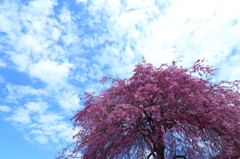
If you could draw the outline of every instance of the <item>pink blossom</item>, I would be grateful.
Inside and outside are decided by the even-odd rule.
[[[102,82],[111,82],[112,86],[108,89],[102,92],[97,96],[92,93],[85,93],[85,108],[77,112],[75,116],[71,119],[74,127],[80,127],[79,133],[75,137],[77,141],[64,149],[58,158],[69,158],[81,152],[83,159],[91,159],[128,158],[134,154],[142,158],[147,156],[155,158],[162,159],[168,155],[167,158],[172,158],[177,148],[181,147],[181,153],[190,158],[204,159],[213,157],[217,154],[221,158],[233,158],[240,155],[240,98],[239,87],[240,81],[227,82],[229,81],[213,82],[194,76],[194,74],[207,77],[214,75],[215,68],[203,65],[205,60],[197,60],[191,68],[187,69],[177,66],[178,62],[173,61],[172,65],[163,64],[158,68],[146,62],[144,58],[142,62],[136,65],[133,76],[128,79],[114,79],[110,77],[104,77]],[[74,150],[70,155],[64,155],[64,152],[72,146]],[[148,154],[144,154],[142,150],[147,150]]]

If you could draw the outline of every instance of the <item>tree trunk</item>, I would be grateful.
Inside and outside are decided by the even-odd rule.
[[[156,148],[155,151],[157,154],[156,158],[154,159],[164,159],[164,153],[165,147],[163,147],[161,146],[160,148]]]
[[[175,155],[174,154],[173,159],[186,159],[186,156],[184,155]]]

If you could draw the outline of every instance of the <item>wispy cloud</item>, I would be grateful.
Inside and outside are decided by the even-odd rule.
[[[80,109],[79,99],[78,95],[74,92],[73,91],[71,92],[64,92],[56,97],[58,100],[58,102],[61,108],[66,111],[66,113],[73,115],[73,114],[71,113],[73,109],[74,111],[75,112]]]
[[[10,112],[11,110],[12,109],[8,106],[0,105],[0,111],[3,112]]]
[[[8,93],[8,95],[6,99],[10,102],[13,102],[17,103],[19,99],[22,99],[24,97],[29,96],[27,97],[32,96],[46,96],[48,94],[45,90],[41,89],[36,89],[30,86],[16,85],[7,84],[6,86]]]
[[[10,121],[12,121],[20,123],[24,125],[24,124],[28,124],[31,123],[30,113],[31,112],[26,109],[22,108],[17,108],[19,109],[12,111],[15,113],[10,117],[5,118],[5,120]]]
[[[25,138],[31,142],[36,143],[42,145],[47,145],[53,149],[53,150],[57,150],[56,147],[60,141],[63,142],[73,142],[72,138],[69,134],[75,135],[73,134],[77,132],[71,129],[71,124],[67,123],[69,122],[64,121],[65,116],[59,114],[55,112],[48,110],[50,107],[47,103],[43,102],[28,102],[28,103],[23,106],[25,107],[15,107],[15,110],[13,110],[13,115],[10,116],[5,118],[6,121],[10,121],[14,123],[14,125],[16,125],[18,129],[24,133]],[[0,106],[0,110],[10,111],[10,108],[5,106]]]
[[[89,1],[87,0],[76,0],[76,4],[83,3],[85,4]]]
[[[54,0],[36,0],[23,3],[19,3],[16,1],[4,1],[0,6],[0,16],[1,22],[0,27],[0,31],[5,33],[5,39],[1,39],[1,50],[5,52],[11,62],[15,65],[13,69],[23,72],[32,80],[37,79],[44,83],[43,87],[37,88],[27,85],[14,85],[9,82],[6,86],[7,95],[6,102],[13,102],[17,104],[12,109],[12,114],[4,119],[11,122],[19,128],[25,134],[25,138],[31,141],[41,144],[48,144],[60,142],[71,142],[69,134],[71,130],[71,125],[69,121],[65,121],[65,116],[56,113],[56,109],[61,112],[57,107],[61,108],[70,114],[80,108],[77,89],[69,83],[68,83],[70,72],[74,70],[75,66],[69,62],[71,55],[77,53],[78,45],[80,41],[77,32],[77,27],[70,12],[66,6],[61,9],[59,14],[54,14],[54,8],[58,2]],[[1,111],[9,112],[12,108],[5,106],[1,106]],[[0,67],[6,67],[6,64],[0,60]],[[52,103],[59,103],[54,105]]]
[[[70,69],[72,66],[73,65],[67,62],[66,62],[59,64],[58,63],[54,61],[47,60],[45,61],[40,61],[29,66],[29,73],[31,77],[33,77],[37,78],[46,83],[51,87],[56,88],[60,87],[60,88],[64,87],[65,84],[66,86],[66,81],[67,81],[70,70]]]
[[[1,60],[0,61],[0,67],[7,67],[7,64],[5,63]]]
[[[5,81],[4,77],[0,75],[0,83],[6,82]]]

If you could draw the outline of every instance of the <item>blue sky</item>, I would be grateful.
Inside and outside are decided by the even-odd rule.
[[[105,75],[110,74],[114,77],[124,78],[131,76],[134,66],[143,54],[147,61],[159,66],[163,63],[170,63],[174,60],[183,60],[182,65],[188,68],[195,60],[204,58],[208,60],[207,64],[220,68],[218,75],[214,80],[235,80],[240,78],[240,56],[239,52],[240,46],[240,13],[238,0],[203,0],[199,1],[187,0],[70,0],[66,1],[56,0],[0,0],[0,112],[0,123],[2,128],[0,132],[0,159],[7,159],[47,159],[54,158],[59,150],[72,142],[72,135],[78,131],[72,131],[72,126],[69,120],[83,105],[78,99],[83,96],[83,92],[99,92],[102,88],[98,81]]]

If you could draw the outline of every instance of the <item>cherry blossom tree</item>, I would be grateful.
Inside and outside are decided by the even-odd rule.
[[[177,156],[190,159],[226,158],[237,159],[240,155],[240,98],[239,87],[240,81],[235,81],[231,82],[227,81],[214,82],[209,78],[214,76],[215,68],[204,65],[204,60],[198,60],[188,69],[176,65],[180,63],[174,62],[170,65],[163,63],[160,67],[156,67],[151,64],[146,62],[144,59],[136,65],[133,76],[128,79],[114,79],[106,76],[102,79],[101,83],[111,82],[111,87],[103,91],[97,95],[93,93],[85,93],[85,107],[81,110],[71,119],[75,128],[80,128],[79,132],[73,137],[77,140],[61,152],[58,158],[76,158],[78,154],[82,154],[81,158],[86,159],[122,159],[126,158],[137,159],[145,158],[164,159],[177,158]],[[71,146],[73,147],[69,155],[64,155],[66,150]]]

